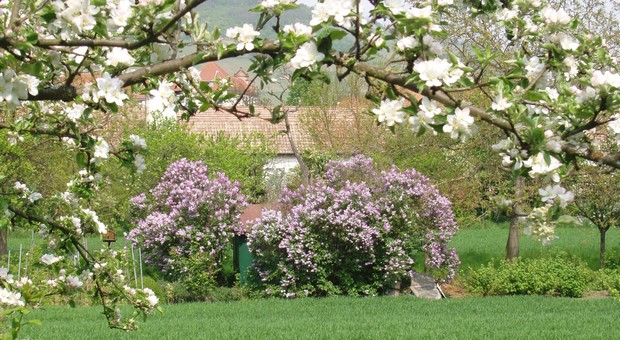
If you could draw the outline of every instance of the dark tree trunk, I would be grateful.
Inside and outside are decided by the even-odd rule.
[[[524,210],[522,200],[523,202],[523,194],[525,183],[525,178],[520,176],[516,178],[515,189],[515,194],[510,222],[509,234],[506,246],[506,259],[510,260],[519,257],[519,228],[521,224],[521,220],[526,216]]]
[[[608,229],[604,228],[599,228],[600,236],[600,246],[599,265],[600,269],[604,269],[605,265],[605,257],[606,237],[606,233]]]
[[[8,255],[7,235],[7,230],[1,229],[0,230],[0,257],[6,255]]]

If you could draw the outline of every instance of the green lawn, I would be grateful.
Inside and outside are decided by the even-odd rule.
[[[458,232],[451,243],[451,246],[455,247],[462,261],[461,268],[476,267],[487,263],[492,259],[503,259],[505,255],[505,247],[508,234],[508,224],[487,223],[463,229]],[[548,246],[544,246],[532,237],[525,235],[520,236],[520,256],[533,258],[559,251],[563,251],[576,256],[587,262],[592,269],[598,269],[599,243],[599,233],[597,229],[592,227],[561,227],[556,230],[557,239]],[[607,251],[619,250],[620,246],[620,229],[614,228],[607,233]]]
[[[137,332],[124,333],[107,329],[99,308],[85,307],[75,309],[56,307],[33,313],[31,317],[43,320],[43,326],[28,326],[21,335],[25,338],[42,339],[408,339],[431,338],[451,339],[542,338],[558,338],[611,339],[620,337],[620,302],[613,299],[600,299],[590,300],[576,299],[514,296],[507,297],[452,299],[437,301],[426,301],[411,297],[297,299],[293,300],[263,300],[221,303],[197,303],[164,306],[164,314],[156,314],[144,323]]]

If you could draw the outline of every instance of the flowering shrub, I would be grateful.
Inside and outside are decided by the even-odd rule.
[[[389,288],[397,281],[406,280],[411,273],[416,255],[428,254],[427,264],[441,279],[451,280],[460,262],[454,250],[446,246],[457,230],[450,203],[429,183],[428,179],[414,170],[400,171],[395,168],[378,173],[374,168],[371,160],[363,156],[357,156],[349,160],[328,163],[325,178],[316,184],[283,193],[281,200],[283,211],[267,210],[252,226],[248,236],[248,245],[255,258],[255,271],[267,293],[289,297],[298,296],[341,294],[354,295],[379,293]]]
[[[225,248],[230,244],[233,236],[241,232],[239,225],[240,209],[246,205],[245,196],[241,194],[239,183],[230,181],[223,173],[217,173],[211,179],[208,175],[208,167],[201,161],[192,162],[182,159],[170,165],[157,185],[150,191],[150,195],[142,194],[133,198],[131,202],[136,212],[137,227],[130,232],[128,237],[135,246],[140,245],[144,250],[146,262],[158,267],[165,273],[173,277],[182,278],[193,289],[201,289],[201,285],[214,283]]]

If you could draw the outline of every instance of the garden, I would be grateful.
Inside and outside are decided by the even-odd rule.
[[[78,1],[0,0],[0,212],[0,339],[135,338],[616,338],[620,293],[620,181],[620,85],[618,3],[576,0],[473,0],[383,1],[325,0],[306,5],[293,0],[229,1],[223,6],[203,0]],[[194,118],[205,112],[224,112],[242,122],[257,118],[282,128],[274,136],[252,130],[234,135],[196,133]],[[227,60],[248,64],[232,77],[206,77],[199,65]],[[297,167],[291,171],[275,171],[279,139],[285,138]],[[214,28],[209,14],[240,10],[251,20]],[[426,277],[443,298],[432,300],[419,296],[418,277]],[[247,219],[244,214],[258,206],[261,214]],[[292,120],[301,111],[304,119]]]

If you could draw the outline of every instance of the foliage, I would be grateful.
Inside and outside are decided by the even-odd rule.
[[[156,266],[173,279],[180,279],[190,292],[201,294],[215,286],[223,263],[226,250],[230,245],[234,236],[244,232],[239,223],[240,211],[247,203],[238,182],[232,182],[222,173],[217,173],[210,177],[207,166],[201,161],[190,162],[184,158],[171,164],[161,178],[159,183],[150,191],[149,195],[142,194],[133,198],[132,203],[136,213],[136,227],[128,234],[128,238],[135,246],[140,245],[144,251],[146,263]]]
[[[607,291],[612,297],[620,298],[620,270],[606,268],[593,272],[593,279],[589,286],[590,290],[599,291]]]
[[[577,198],[575,202],[576,209],[575,214],[591,223],[598,229],[600,234],[599,255],[599,264],[601,269],[605,267],[606,239],[606,234],[609,229],[615,226],[620,226],[620,185],[618,182],[617,175],[613,172],[607,174],[598,172],[594,169],[586,167],[581,176],[575,176],[573,180],[573,191],[577,192]]]
[[[312,185],[283,193],[280,203],[285,207],[284,211],[263,211],[263,217],[253,224],[248,235],[248,245],[255,258],[254,266],[260,279],[258,284],[270,294],[289,297],[295,296],[352,295],[372,295],[390,288],[395,281],[406,280],[411,272],[416,254],[428,254],[427,266],[436,270],[439,277],[450,281],[460,263],[454,249],[448,248],[447,244],[457,230],[450,204],[429,182],[427,178],[414,170],[400,171],[394,168],[388,171],[377,172],[370,159],[360,155],[345,161],[329,161],[323,181]]]
[[[115,229],[127,231],[131,228],[130,205],[129,200],[138,194],[153,189],[171,163],[183,158],[193,161],[202,161],[213,171],[225,173],[231,180],[240,182],[242,192],[250,202],[262,202],[266,189],[264,178],[264,166],[274,154],[266,137],[261,135],[249,135],[242,137],[230,137],[219,135],[208,138],[190,132],[187,127],[172,121],[164,121],[157,124],[128,128],[127,133],[142,136],[148,148],[148,153],[143,154],[146,168],[139,174],[130,174],[110,163],[101,171],[110,179],[111,184],[102,189],[94,203],[100,213],[101,218],[106,224],[115,225]]]
[[[492,262],[468,273],[464,283],[466,287],[474,293],[484,295],[544,295],[568,297],[581,297],[587,286],[590,272],[582,263],[568,257],[564,254],[558,254],[554,256],[534,259],[523,259],[503,260],[497,265]]]

